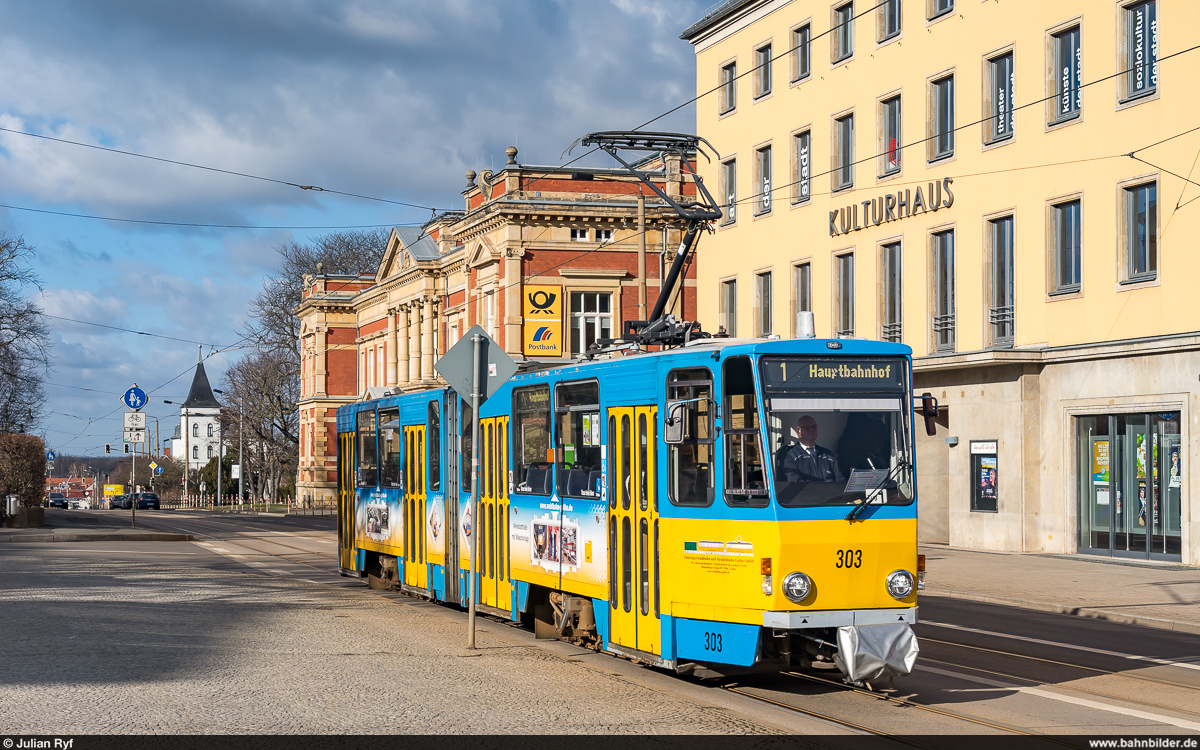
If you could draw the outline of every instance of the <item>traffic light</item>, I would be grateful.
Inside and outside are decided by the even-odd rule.
[[[104,447],[105,451],[105,454],[111,454],[111,445],[106,443]]]
[[[130,446],[127,442],[124,445],[124,453],[129,455],[130,451]]]

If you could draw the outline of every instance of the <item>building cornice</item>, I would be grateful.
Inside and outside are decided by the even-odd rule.
[[[913,357],[913,366],[916,373],[1030,364],[1042,366],[1093,360],[1157,355],[1200,350],[1200,332],[1181,333],[1097,343],[990,350]]]

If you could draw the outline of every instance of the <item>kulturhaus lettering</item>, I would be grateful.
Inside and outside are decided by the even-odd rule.
[[[914,190],[908,188],[876,198],[849,205],[829,212],[829,226],[830,236],[841,235],[915,215],[919,212],[933,212],[953,206],[954,195],[951,189],[953,178],[947,177],[942,180],[928,183],[925,189],[919,186]]]

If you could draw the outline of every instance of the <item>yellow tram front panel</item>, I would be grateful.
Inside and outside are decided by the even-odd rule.
[[[899,602],[886,591],[886,577],[898,568],[917,573],[916,518],[897,519],[754,521],[703,519],[660,519],[663,596],[675,617],[762,625],[762,611],[893,609],[916,605],[916,592]],[[798,570],[812,579],[813,591],[801,605],[788,600],[782,592],[783,577]]]

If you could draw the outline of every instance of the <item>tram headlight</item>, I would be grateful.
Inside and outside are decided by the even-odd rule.
[[[811,580],[804,574],[800,572],[792,572],[785,577],[783,581],[782,588],[784,595],[790,600],[795,603],[801,603],[808,597],[811,592],[812,586]]]
[[[915,580],[912,574],[908,570],[900,569],[889,574],[886,580],[886,586],[889,594],[894,598],[898,600],[903,600],[913,593],[915,586]]]

